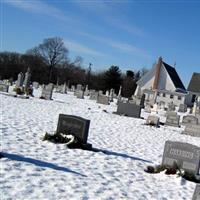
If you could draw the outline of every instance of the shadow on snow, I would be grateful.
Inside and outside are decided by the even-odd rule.
[[[3,157],[5,157],[11,160],[20,161],[33,164],[40,167],[47,168],[52,168],[50,169],[66,172],[73,173],[77,175],[79,175],[85,177],[87,176],[85,175],[84,175],[75,171],[69,169],[65,167],[61,167],[51,163],[35,159],[27,157],[25,157],[15,154],[13,154],[2,152]]]

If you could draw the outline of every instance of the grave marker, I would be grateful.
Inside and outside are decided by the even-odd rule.
[[[200,137],[200,125],[191,124],[187,124],[184,131],[183,130],[182,134],[190,135],[196,137]]]
[[[97,103],[104,104],[105,105],[109,105],[109,96],[102,95],[98,95],[97,99]]]
[[[9,86],[5,84],[0,83],[0,90],[1,92],[5,92],[8,93]]]
[[[163,165],[167,167],[172,167],[173,169],[174,165],[176,165],[181,169],[185,170],[185,171],[194,175],[198,175],[199,174],[200,162],[200,148],[194,145],[188,143],[176,142],[170,141],[166,141],[165,144],[162,162],[162,166]]]
[[[128,116],[131,117],[140,118],[141,110],[141,106],[131,103],[128,102],[126,103],[119,101],[118,103],[117,112],[115,113],[122,115]]]
[[[176,114],[178,113],[172,111],[171,112],[167,112],[167,115],[165,125],[173,126],[177,127],[181,126],[179,124],[180,120],[180,116]]]
[[[88,134],[89,130],[90,120],[85,119],[77,116],[69,115],[60,114],[59,116],[57,128],[57,133],[60,133],[68,135],[72,135],[78,138],[79,140],[82,144],[86,144],[87,142]]]
[[[188,116],[183,116],[182,123],[184,125],[197,125],[198,123],[198,118],[192,115],[186,115]]]
[[[197,184],[194,192],[192,200],[200,200],[200,184]]]

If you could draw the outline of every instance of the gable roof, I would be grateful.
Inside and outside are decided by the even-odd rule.
[[[189,84],[188,87],[188,91],[190,91],[200,93],[200,73],[198,73],[194,72],[191,79]]]
[[[176,68],[171,67],[171,66],[164,62],[163,63],[163,64],[169,75],[173,83],[177,90],[178,89],[186,90],[178,74],[175,69]]]

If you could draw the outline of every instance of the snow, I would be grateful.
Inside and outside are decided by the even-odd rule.
[[[1,199],[53,199],[67,199],[82,200],[93,199],[97,200],[126,199],[156,200],[158,199],[167,200],[191,199],[195,188],[195,183],[187,181],[175,175],[165,175],[164,173],[154,174],[149,174],[143,171],[149,165],[161,164],[165,141],[168,140],[185,142],[200,146],[200,138],[190,136],[181,134],[183,127],[179,128],[166,126],[156,128],[144,125],[146,117],[150,114],[142,111],[142,115],[145,119],[138,119],[112,114],[118,108],[114,102],[110,105],[101,105],[87,98],[83,99],[78,99],[70,92],[66,94],[53,93],[53,101],[43,100],[38,98],[41,93],[41,89],[34,90],[34,98],[26,99],[16,98],[0,94],[1,112],[1,150],[6,157],[0,160],[1,164],[1,172],[0,185]],[[42,141],[45,132],[52,133],[56,130],[58,119],[60,113],[80,116],[87,119],[91,120],[90,125],[88,142],[92,143],[93,147],[101,150],[105,150],[108,153],[99,152],[85,151],[78,149],[67,149],[64,144],[54,144],[46,141]],[[164,121],[164,113],[159,113],[159,114]]]

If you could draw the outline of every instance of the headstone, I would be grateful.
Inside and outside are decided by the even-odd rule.
[[[90,95],[89,99],[92,100],[97,100],[99,93],[94,90],[92,90],[91,92],[90,90]]]
[[[197,184],[193,195],[192,200],[200,200],[200,184]]]
[[[83,144],[86,144],[87,142],[88,134],[89,130],[90,120],[85,119],[77,116],[69,115],[60,114],[59,116],[57,128],[57,133],[60,133],[68,135],[73,135],[77,137]]]
[[[23,77],[24,79],[23,74],[21,71],[18,75],[18,78],[16,84],[17,89],[18,87],[22,87],[23,85]]]
[[[159,125],[159,117],[153,115],[149,115],[146,121],[146,124],[149,125],[158,127]]]
[[[178,112],[187,112],[187,105],[185,104],[180,104],[179,107]]]
[[[39,87],[39,83],[38,82],[34,82],[32,83],[33,87],[33,88],[38,89]]]
[[[105,105],[109,105],[109,96],[102,95],[98,95],[97,99],[97,103],[104,104]]]
[[[67,93],[67,90],[66,92],[67,88],[66,82],[65,82],[62,89],[62,93],[65,94]]]
[[[110,102],[113,102],[114,93],[114,89],[112,89],[110,90],[110,94],[109,99],[110,97]]]
[[[198,123],[198,118],[192,115],[186,115],[188,116],[183,116],[182,123],[184,125],[191,125],[189,124],[193,125],[197,125]]]
[[[117,112],[115,113],[122,115],[123,115],[131,117],[140,118],[141,110],[141,106],[134,104],[128,102],[126,103],[119,101],[118,103]]]
[[[74,92],[75,90],[75,86],[73,84],[71,87],[71,91]]]
[[[181,169],[186,170],[184,171],[194,175],[198,175],[199,174],[200,162],[200,147],[187,143],[177,142],[170,141],[166,141],[165,144],[162,162],[162,166],[163,165],[167,167],[172,167],[173,169],[174,165],[176,165]]]
[[[106,94],[106,96],[109,96],[109,91],[107,89]]]
[[[44,86],[46,87],[42,89],[42,93],[41,97],[47,100],[51,100],[52,98],[53,88],[53,84],[49,83],[51,84],[49,84],[46,86]]]
[[[9,87],[8,85],[4,84],[1,83],[0,86],[0,91],[3,92],[4,92],[8,93]]]
[[[77,93],[76,94],[77,98],[82,99],[84,99],[84,91],[79,90],[75,92]]]
[[[77,84],[76,90],[82,90],[82,85],[81,84]]]
[[[185,130],[181,133],[183,134],[190,135],[196,137],[200,137],[200,125],[198,124],[199,125],[192,124],[188,124],[187,126],[186,124]]]
[[[89,96],[90,92],[88,89],[88,85],[87,84],[84,92],[85,97],[86,96]]]
[[[100,94],[98,95],[103,95],[103,91],[101,90],[100,89],[98,93]]]
[[[30,80],[31,76],[30,69],[29,67],[27,71],[25,74],[24,83],[23,82],[24,86],[24,90],[27,91],[27,90],[30,86]]]
[[[116,97],[120,98],[121,96],[122,87],[121,85],[119,89],[118,96]]]
[[[167,115],[165,125],[173,126],[177,127],[181,126],[179,125],[180,119],[180,115],[177,115],[177,113],[172,111],[171,112],[167,112]]]

